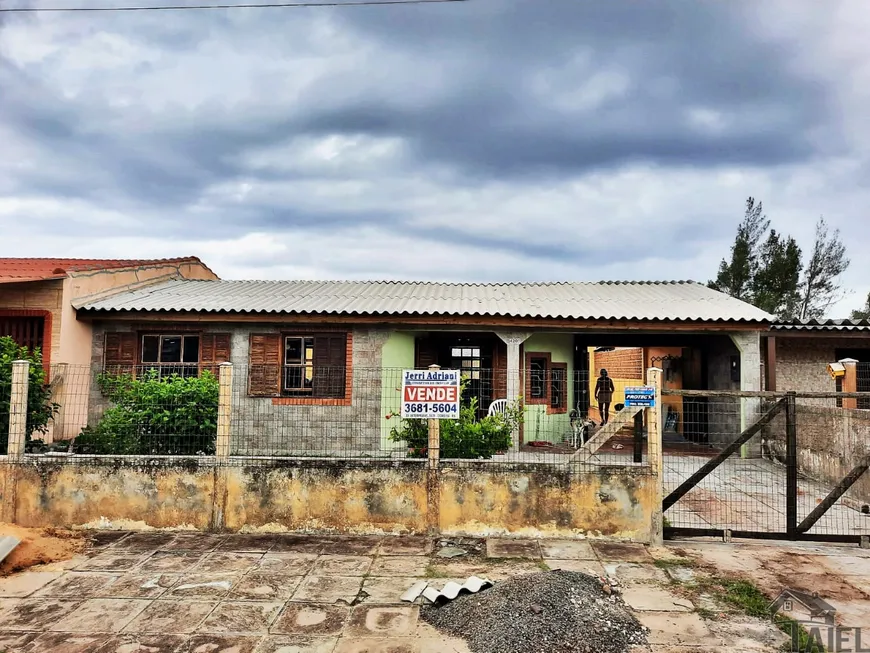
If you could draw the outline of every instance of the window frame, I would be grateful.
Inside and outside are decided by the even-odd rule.
[[[569,389],[568,368],[567,363],[561,362],[550,362],[550,377],[548,387],[550,395],[550,400],[548,403],[548,413],[553,414],[567,413]],[[553,389],[557,370],[560,372],[562,385],[561,400],[559,404],[555,406],[553,404]]]
[[[284,397],[306,397],[317,398],[314,392],[314,378],[315,370],[314,365],[316,342],[316,333],[301,334],[295,332],[281,333],[281,362],[280,395]],[[287,344],[289,339],[297,339],[302,341],[300,363],[287,363]],[[286,384],[288,369],[303,369],[303,388],[288,388]],[[310,382],[308,388],[304,387],[305,369],[310,370]],[[311,351],[310,362],[308,362],[306,341],[311,340]]]
[[[545,405],[549,407],[550,401],[550,377],[552,364],[550,352],[525,352],[525,403],[529,405]],[[540,397],[533,397],[532,392],[532,361],[535,359],[541,359],[545,360],[543,386],[544,394]]]
[[[202,362],[202,334],[198,332],[179,332],[171,331],[165,332],[145,331],[139,333],[138,342],[139,351],[137,357],[137,364],[142,371],[156,370],[160,376],[167,374],[179,374],[183,376],[198,376]],[[163,349],[163,342],[165,338],[180,338],[179,361],[166,362],[161,360]],[[157,361],[145,361],[145,338],[158,338],[157,345]],[[185,346],[187,338],[195,338],[197,342],[196,347],[196,362],[184,362]]]

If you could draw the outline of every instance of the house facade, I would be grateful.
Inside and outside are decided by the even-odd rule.
[[[46,439],[74,437],[83,425],[74,415],[83,414],[82,410],[74,409],[66,396],[86,396],[88,377],[71,378],[63,372],[71,366],[90,365],[92,336],[90,323],[78,320],[74,306],[80,302],[95,300],[115,292],[128,291],[173,279],[217,279],[216,275],[196,257],[183,258],[140,260],[45,258],[0,258],[0,336],[10,336],[20,345],[41,350],[44,365],[49,371],[57,401],[62,407]]]
[[[755,391],[761,387],[761,339],[772,317],[752,306],[692,282],[648,283],[460,284],[400,282],[331,282],[174,280],[77,304],[77,318],[92,327],[91,368],[108,371],[135,371],[144,367],[191,374],[233,362],[233,453],[239,455],[333,455],[343,450],[388,455],[404,448],[390,436],[399,423],[401,370],[436,365],[461,370],[466,381],[466,400],[475,399],[481,417],[495,400],[522,401],[524,419],[518,438],[521,443],[542,442],[560,443],[570,435],[572,410],[585,416],[590,411],[590,346],[601,345],[698,352],[696,384],[701,389],[741,388]],[[97,420],[106,402],[92,386],[88,419]],[[741,420],[739,403],[734,418]]]

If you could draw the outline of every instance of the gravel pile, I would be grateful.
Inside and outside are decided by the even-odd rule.
[[[442,607],[426,606],[420,611],[423,619],[445,633],[464,638],[473,653],[627,653],[631,646],[647,644],[647,630],[629,613],[620,597],[597,577],[581,573],[562,571],[549,571],[511,578],[477,594],[464,595]]]

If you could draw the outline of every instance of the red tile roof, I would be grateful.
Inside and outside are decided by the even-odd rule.
[[[65,278],[69,272],[112,269],[184,263],[202,263],[198,256],[163,259],[86,259],[64,258],[0,258],[0,283],[21,282]]]

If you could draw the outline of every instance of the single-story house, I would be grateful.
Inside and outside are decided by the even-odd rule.
[[[20,345],[41,350],[44,365],[52,374],[55,393],[62,392],[63,385],[74,380],[63,379],[63,370],[52,363],[83,366],[90,364],[92,335],[90,323],[76,319],[74,304],[98,299],[110,293],[135,289],[172,279],[217,279],[216,275],[196,257],[140,260],[51,258],[0,258],[0,336],[10,336]],[[74,436],[83,424],[72,421],[65,422],[62,412],[54,421],[53,434],[59,438]],[[67,403],[57,398],[62,406]]]
[[[761,337],[766,334],[773,317],[753,306],[693,282],[638,282],[477,284],[386,281],[240,281],[176,279],[95,299],[75,301],[78,320],[91,326],[93,337],[91,366],[95,370],[131,370],[136,365],[193,373],[227,360],[234,364],[233,454],[265,455],[338,450],[386,451],[398,447],[388,436],[398,421],[401,370],[435,365],[461,369],[483,416],[494,400],[522,398],[525,406],[521,440],[561,442],[570,432],[571,410],[586,414],[590,406],[590,347],[639,347],[691,353],[691,378],[681,381],[684,388],[761,390]],[[102,406],[97,388],[91,387],[91,418],[96,419]],[[713,424],[710,416],[710,433],[724,431],[724,426]],[[741,421],[738,402],[732,419]]]

